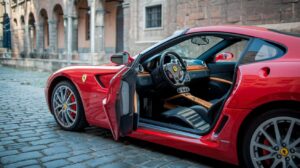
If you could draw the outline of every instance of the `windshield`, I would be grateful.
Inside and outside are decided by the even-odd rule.
[[[214,46],[223,40],[224,39],[219,37],[207,35],[205,36],[195,36],[172,46],[162,51],[161,53],[168,52],[174,52],[180,55],[182,58],[187,59],[195,59]]]
[[[146,49],[139,54],[140,56],[140,54],[144,54],[149,51],[156,47],[157,47],[162,44],[168,41],[181,35],[183,35],[181,34],[187,31],[187,29],[184,30],[180,30],[176,31],[170,36],[162,40]]]

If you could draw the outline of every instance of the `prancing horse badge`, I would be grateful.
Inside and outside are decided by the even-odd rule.
[[[177,66],[174,66],[172,67],[174,72],[177,72],[178,69]]]
[[[82,77],[82,81],[84,84],[87,78],[87,75],[85,74],[83,74]]]

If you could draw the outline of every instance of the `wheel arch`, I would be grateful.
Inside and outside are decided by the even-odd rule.
[[[67,81],[74,85],[76,89],[78,90],[76,86],[76,84],[75,86],[72,80],[65,76],[61,76],[63,75],[59,76],[56,77],[52,80],[50,86],[49,84],[48,94],[48,98],[47,96],[50,112],[52,113],[51,99],[52,93],[55,87],[59,82],[63,81]]]
[[[300,110],[300,101],[288,100],[282,100],[280,101],[274,101],[263,104],[253,109],[244,119],[242,123],[238,132],[237,138],[236,143],[237,141],[237,145],[239,161],[242,161],[242,145],[245,133],[247,132],[245,131],[250,122],[252,121],[259,116],[262,111],[264,111],[282,108],[286,108],[294,110]]]

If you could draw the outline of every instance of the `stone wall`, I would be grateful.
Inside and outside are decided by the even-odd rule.
[[[21,67],[26,69],[35,70],[45,71],[49,72],[53,72],[61,68],[68,66],[69,64],[67,60],[49,59],[41,59],[23,58],[0,58],[0,64],[7,66],[14,67]],[[89,62],[79,61],[73,60],[72,62],[71,60],[71,65],[88,65],[91,63]]]
[[[228,24],[258,25],[263,24],[275,24],[279,23],[300,22],[300,4],[299,0],[209,0],[177,0],[177,28],[209,25]]]
[[[125,17],[125,26],[128,27],[128,32],[131,36],[125,36],[125,41],[130,42],[126,49],[132,53],[133,55],[137,53],[158,41],[163,39],[170,35],[176,30],[192,27],[227,24],[251,25],[255,25],[287,31],[300,32],[300,0],[174,0],[170,1],[162,0],[146,0],[142,2],[133,0],[124,0],[129,5],[128,9],[130,17]],[[162,4],[162,17],[163,25],[161,29],[155,30],[148,30],[144,28],[145,16],[144,18],[145,7],[152,4]]]

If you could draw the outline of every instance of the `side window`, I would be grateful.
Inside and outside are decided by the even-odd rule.
[[[249,47],[241,61],[241,64],[243,64],[261,61],[270,59],[282,56],[285,52],[284,49],[278,46],[263,40],[259,39],[254,39],[254,40],[250,46]]]
[[[218,55],[222,53],[231,53],[233,56],[233,58],[228,60],[218,60],[218,62],[237,62],[239,59],[242,53],[245,49],[248,43],[248,40],[244,40],[244,39],[242,40],[237,42],[224,49],[217,54],[215,55]]]

